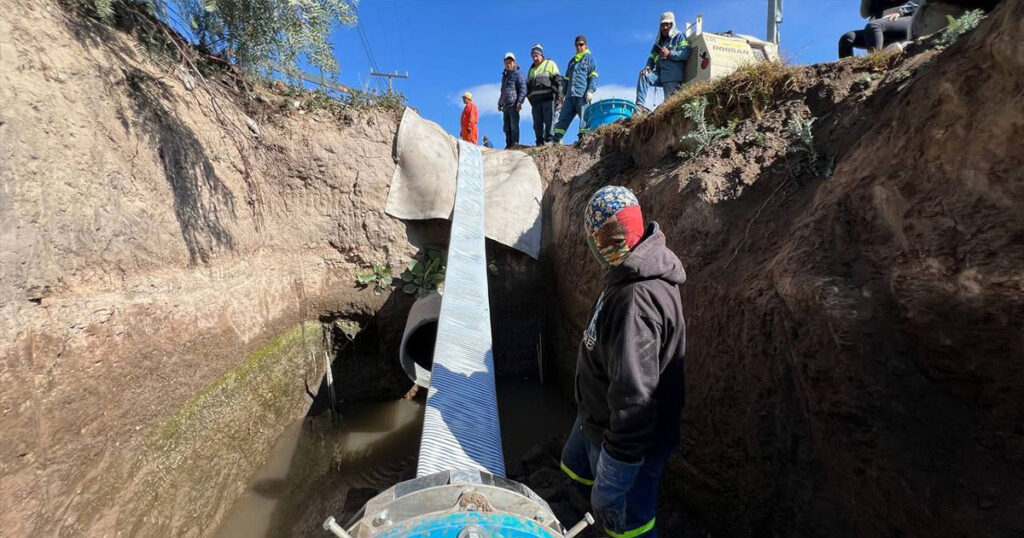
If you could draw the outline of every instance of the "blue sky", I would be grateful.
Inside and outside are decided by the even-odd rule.
[[[362,0],[358,6],[362,28],[378,70],[408,72],[410,79],[394,81],[395,89],[406,93],[410,105],[457,137],[462,106],[459,95],[466,90],[473,91],[480,110],[480,133],[489,135],[497,148],[503,146],[502,120],[496,104],[504,53],[511,50],[528,70],[530,45],[541,41],[547,54],[563,70],[571,54],[574,36],[586,34],[600,73],[598,98],[611,97],[633,98],[637,73],[643,66],[653,40],[661,12],[673,10],[679,23],[693,20],[699,12],[704,15],[704,31],[733,31],[764,38],[767,8],[767,0],[698,0],[677,2],[576,0],[546,1],[524,0],[489,1],[425,0]],[[836,60],[836,43],[841,33],[864,25],[858,16],[859,0],[784,0],[784,22],[780,27],[782,55],[792,63],[807,64]],[[353,86],[373,89],[381,83],[369,79],[370,64],[356,27],[340,27],[331,37],[341,67],[340,82]],[[534,143],[531,117],[524,107],[521,125],[521,142]],[[575,141],[575,124],[565,140]]]

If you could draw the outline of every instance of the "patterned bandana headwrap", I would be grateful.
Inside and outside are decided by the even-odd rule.
[[[608,186],[599,190],[592,196],[584,213],[584,226],[588,235],[587,240],[592,252],[603,265],[610,266],[619,265],[629,254],[631,250],[643,237],[644,225],[640,206],[634,194],[628,188],[617,186]]]

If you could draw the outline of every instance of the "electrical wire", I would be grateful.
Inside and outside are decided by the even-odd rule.
[[[350,5],[356,17],[356,23],[357,33],[359,37],[365,54],[370,65],[371,72],[378,72],[377,63],[374,56],[368,39],[362,24],[362,17],[359,13],[357,4],[353,1]],[[376,80],[378,88],[383,91],[385,87],[382,80],[378,77],[371,77],[371,80]]]

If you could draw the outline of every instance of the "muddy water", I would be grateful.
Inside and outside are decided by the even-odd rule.
[[[217,537],[326,536],[320,525],[327,515],[334,515],[343,521],[376,493],[398,482],[414,477],[423,415],[423,395],[417,399],[346,405],[339,413],[340,419],[332,420],[326,413],[291,425],[278,440],[267,463],[253,478],[245,492],[230,509],[217,533]],[[517,460],[534,446],[566,432],[574,416],[572,404],[551,386],[542,386],[533,380],[499,378],[497,389],[506,465]]]

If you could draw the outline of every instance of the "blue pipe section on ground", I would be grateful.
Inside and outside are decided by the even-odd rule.
[[[484,190],[482,156],[478,147],[459,140],[459,163],[444,290],[439,317],[430,385],[428,392],[417,473],[419,477],[446,470],[478,469],[504,478],[505,472],[495,390],[487,279],[484,226]]]
[[[480,535],[490,538],[555,538],[553,534],[533,521],[508,514],[493,514],[474,512],[463,512],[436,517],[415,518],[408,523],[381,533],[377,538],[402,538],[413,536],[420,538],[457,538],[465,528],[475,526],[484,531]]]

